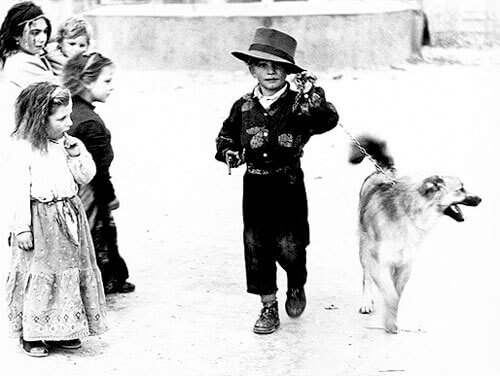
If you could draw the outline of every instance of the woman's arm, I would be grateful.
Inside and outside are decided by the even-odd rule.
[[[4,68],[4,74],[7,80],[11,82],[15,85],[21,88],[25,88],[30,84],[36,82],[47,81],[57,83],[57,78],[51,69],[49,62],[44,58],[36,56],[30,56],[18,55],[25,53],[20,52],[7,59]]]

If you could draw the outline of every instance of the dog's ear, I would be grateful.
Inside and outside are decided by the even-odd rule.
[[[421,185],[418,190],[420,194],[424,196],[424,197],[428,197],[434,194],[434,193],[438,191],[445,186],[444,181],[440,176],[434,175],[423,180],[423,181]]]

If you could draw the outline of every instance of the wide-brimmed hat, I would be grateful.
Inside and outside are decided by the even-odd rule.
[[[304,69],[296,65],[294,60],[297,43],[295,39],[286,33],[270,28],[257,28],[255,34],[253,41],[247,52],[241,51],[232,51],[231,54],[237,58],[247,63],[250,57],[260,60],[267,60],[283,64],[289,68],[290,73],[298,73],[304,71]]]

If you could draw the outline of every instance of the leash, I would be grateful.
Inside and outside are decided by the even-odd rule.
[[[295,77],[295,83],[297,87],[298,91],[292,108],[292,112],[295,112],[300,105],[303,98],[308,100],[309,96],[305,93],[305,88],[307,83],[311,84],[312,88],[317,80],[316,76],[308,72],[304,71],[305,72],[298,73]],[[390,181],[392,185],[396,185],[397,181],[392,177],[387,174],[387,173],[376,161],[359,142],[346,128],[344,125],[339,122],[337,123],[349,137],[351,140],[366,158],[368,158],[375,167],[378,172],[382,174]]]
[[[387,173],[376,161],[359,142],[346,128],[342,123],[338,122],[338,124],[348,136],[351,140],[351,141],[361,152],[364,156],[370,160],[370,161],[375,167],[378,172],[383,174],[391,183],[392,185],[396,185],[397,181],[392,177],[387,174]]]

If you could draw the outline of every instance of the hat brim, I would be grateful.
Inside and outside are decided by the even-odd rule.
[[[241,51],[232,51],[231,54],[238,59],[248,63],[249,58],[252,58],[260,60],[267,60],[275,62],[282,64],[287,67],[290,73],[300,73],[306,70],[294,64],[289,61],[268,53],[259,51],[249,51],[245,52]]]

